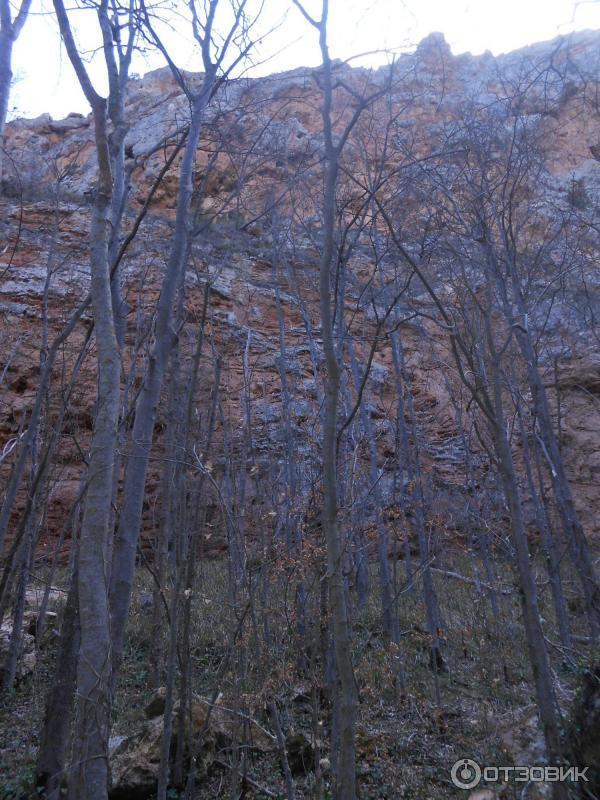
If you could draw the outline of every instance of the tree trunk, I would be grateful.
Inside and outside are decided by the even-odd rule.
[[[523,617],[536,694],[536,698],[544,735],[549,764],[559,764],[563,749],[560,732],[560,712],[554,688],[554,682],[539,611],[536,582],[531,567],[528,541],[522,511],[518,481],[507,431],[507,423],[504,412],[503,387],[499,364],[499,355],[494,345],[491,314],[488,309],[485,318],[485,339],[490,357],[491,405],[494,416],[491,426],[500,479],[509,511],[512,539],[515,550]],[[557,800],[563,800],[566,796],[564,785],[556,783],[553,788],[553,797]]]
[[[117,669],[121,657],[134,574],[136,550],[141,523],[146,476],[162,384],[173,342],[173,332],[171,328],[172,311],[176,293],[185,264],[188,242],[188,220],[192,191],[192,173],[205,110],[214,85],[214,76],[207,75],[201,92],[195,99],[189,131],[181,167],[173,243],[162,286],[155,323],[155,343],[149,360],[148,369],[139,396],[125,473],[123,492],[123,502],[113,555],[110,590],[111,631],[113,651],[113,667]]]
[[[546,392],[538,369],[536,356],[529,332],[517,331],[517,339],[527,366],[527,375],[541,437],[544,447],[554,494],[570,555],[581,582],[591,634],[595,640],[600,634],[600,589],[589,549],[588,543],[576,510],[551,418]]]
[[[11,65],[12,57],[12,50],[14,42],[12,31],[4,29],[4,24],[0,32],[0,188],[3,175],[3,150],[5,126],[8,113],[8,108],[12,78],[13,77]]]
[[[0,188],[2,179],[2,163],[4,134],[9,101],[12,78],[12,49],[27,19],[32,0],[21,0],[17,13],[12,20],[11,15],[11,5],[10,0],[0,0]]]
[[[44,723],[36,766],[36,786],[44,787],[46,800],[59,800],[63,782],[75,692],[77,664],[80,636],[78,610],[78,557],[76,552],[74,567],[60,634],[59,651],[53,679],[48,697]],[[73,547],[79,547],[74,542]]]
[[[506,439],[504,430],[499,419],[495,435],[501,481],[510,513],[512,538],[516,553],[521,602],[527,641],[529,650],[537,701],[545,739],[549,763],[553,764],[560,763],[562,748],[560,733],[558,706],[554,690],[552,673],[540,618],[535,580],[532,572],[526,533],[523,521],[517,479],[509,445]]]
[[[54,6],[64,44],[83,91],[93,111],[97,165],[97,179],[91,216],[90,244],[91,298],[96,338],[97,366],[97,398],[88,469],[88,476],[79,547],[78,595],[79,599],[80,642],[77,670],[75,714],[73,733],[74,746],[69,783],[71,795],[89,800],[106,800],[108,789],[108,741],[110,721],[110,683],[111,651],[108,591],[110,565],[108,560],[120,394],[120,356],[116,335],[111,295],[109,258],[110,214],[113,188],[107,122],[107,101],[95,91],[76,46],[63,0],[54,0]],[[106,23],[107,6],[103,3],[98,10],[100,26]],[[108,61],[112,52],[112,37],[105,39],[105,55]]]
[[[523,452],[523,458],[528,485],[532,500],[546,561],[554,607],[562,645],[568,650],[572,650],[572,640],[568,615],[568,610],[563,590],[560,569],[560,561],[557,553],[553,534],[533,477],[528,439],[528,432],[525,428],[519,397],[515,402],[520,428]]]
[[[114,321],[108,261],[108,239],[110,196],[110,183],[104,182],[97,192],[92,216],[91,289],[96,335],[98,374],[97,408],[90,455],[88,484],[81,531],[78,590],[81,639],[77,677],[77,694],[75,728],[75,759],[73,765],[72,786],[75,794],[90,800],[102,800],[107,797],[108,774],[108,741],[110,717],[109,685],[111,662],[110,624],[108,602],[109,568],[108,557],[115,456],[119,410],[120,376],[120,361]],[[106,120],[95,110],[97,128],[104,127]]]
[[[319,299],[326,372],[325,385],[325,407],[323,425],[322,465],[323,473],[323,527],[327,548],[327,575],[339,690],[336,694],[339,718],[339,750],[333,796],[345,800],[354,800],[356,795],[355,752],[355,725],[358,699],[352,663],[350,631],[343,575],[343,557],[337,522],[337,411],[340,382],[340,371],[334,347],[331,306],[330,272],[333,259],[335,196],[338,168],[338,153],[333,149],[330,117],[331,111],[331,66],[327,56],[324,60],[325,84],[323,115],[326,131],[326,167],[324,205],[324,242],[320,260]]]

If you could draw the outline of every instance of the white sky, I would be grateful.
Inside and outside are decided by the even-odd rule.
[[[600,0],[581,2],[574,0],[330,0],[329,40],[332,57],[346,58],[358,53],[386,48],[409,50],[431,31],[442,31],[455,54],[467,51],[477,54],[488,49],[497,54],[575,30],[600,29]],[[32,13],[15,47],[13,58],[13,70],[16,79],[11,99],[12,116],[36,116],[46,111],[59,119],[74,110],[87,113],[88,109],[65,52],[61,47],[49,0],[34,0]],[[265,52],[274,56],[252,74],[264,74],[320,63],[315,31],[306,24],[297,10],[292,8],[287,13],[284,23],[265,47]],[[200,72],[199,59],[187,42],[186,26],[170,40],[170,48],[179,67]],[[80,43],[91,46],[96,26],[93,11],[78,11],[71,16]],[[138,57],[132,70],[140,74],[163,65],[162,56]],[[102,90],[102,62],[98,57],[90,64],[98,89]],[[269,0],[271,9],[280,8],[280,20],[287,7],[287,0]],[[307,0],[308,9],[316,11],[320,4],[317,0]],[[371,56],[361,63],[377,63],[383,59]]]

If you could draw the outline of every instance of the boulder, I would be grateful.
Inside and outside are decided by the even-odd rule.
[[[112,800],[144,800],[152,795],[156,788],[160,762],[160,748],[162,736],[162,719],[158,717],[143,724],[141,731],[123,740],[113,752],[111,759],[111,769],[112,787],[109,795]]]
[[[16,686],[33,673],[36,665],[36,659],[35,638],[25,630],[22,635],[20,650],[18,656],[14,682]],[[12,625],[10,621],[2,624],[0,628],[0,680],[3,680],[5,663],[8,656],[12,629]]]
[[[113,737],[114,747],[110,749],[111,780],[110,800],[144,800],[155,794],[160,764],[160,757],[163,733],[163,721],[165,698],[165,688],[161,687],[146,707],[145,712],[147,719],[134,734],[124,737]],[[194,696],[190,715],[191,727],[186,740],[194,743],[193,749],[196,762],[197,778],[201,780],[208,772],[214,761],[216,752],[231,745],[234,739],[236,722],[239,718],[223,706],[222,697],[217,698],[211,709],[211,699],[199,696]],[[253,749],[263,752],[273,749],[276,739],[253,720],[243,717],[248,745]],[[171,747],[172,754],[176,752],[177,738],[177,717],[179,706],[178,701],[173,708],[173,729]]]
[[[546,754],[544,738],[537,712],[534,706],[527,706],[512,717],[504,729],[500,733],[500,738],[505,749],[510,755],[509,763],[516,765],[531,766],[542,765],[546,763]],[[529,784],[527,797],[531,800],[549,800],[552,796],[552,784],[543,782]]]
[[[144,712],[147,719],[153,719],[163,714],[164,712],[166,691],[165,687],[159,687],[145,708]]]
[[[19,683],[33,673],[36,665],[36,638],[39,615],[39,605],[41,601],[41,593],[31,590],[26,593],[25,600],[25,607],[23,615],[23,627],[15,677],[15,684]],[[8,654],[12,633],[12,620],[8,617],[0,627],[0,671],[4,666]],[[46,633],[49,634],[54,631],[58,623],[58,614],[54,611],[46,611]],[[52,590],[49,597],[49,608],[57,608],[62,599],[62,594],[57,590]]]

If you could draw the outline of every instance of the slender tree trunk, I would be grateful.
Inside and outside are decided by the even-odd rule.
[[[78,607],[78,556],[76,551],[70,587],[61,628],[58,655],[53,679],[47,701],[44,723],[36,766],[36,784],[45,789],[47,800],[58,800],[61,796],[61,787],[64,782],[71,721],[74,703],[77,669],[77,660],[80,638]],[[79,545],[73,542],[73,547],[77,550]]]
[[[335,198],[338,169],[338,154],[333,147],[331,128],[331,67],[327,54],[324,59],[325,84],[323,114],[326,131],[326,167],[324,201],[324,241],[320,261],[319,300],[326,373],[322,455],[324,497],[323,508],[323,527],[327,548],[327,574],[339,691],[335,693],[338,699],[339,749],[335,779],[334,797],[346,800],[354,800],[356,793],[355,727],[358,698],[352,662],[350,630],[343,574],[343,555],[338,528],[337,483],[337,413],[340,384],[340,370],[335,351],[331,310],[330,272],[334,253]]]
[[[12,51],[14,42],[12,31],[7,29],[2,25],[0,32],[0,188],[3,175],[3,152],[5,125],[8,113],[8,109],[11,85],[13,76],[11,67],[12,57]]]
[[[33,553],[36,524],[36,515],[32,514],[29,520],[24,540],[22,544],[20,562],[18,569],[18,575],[16,595],[14,605],[12,629],[2,675],[2,690],[6,692],[12,688],[16,677],[18,662],[23,640],[23,627],[26,592]]]
[[[591,556],[588,543],[575,507],[563,460],[554,429],[549,409],[546,391],[540,375],[536,356],[529,331],[525,332],[517,329],[517,338],[526,363],[528,380],[532,395],[534,408],[547,461],[554,494],[570,555],[581,582],[591,634],[595,640],[600,634],[600,589]]]
[[[525,427],[519,398],[516,398],[516,405],[520,428],[523,452],[523,457],[528,486],[531,495],[546,561],[554,607],[562,645],[569,651],[572,647],[572,641],[567,608],[562,585],[559,560],[557,556],[554,537],[536,486],[533,477],[528,439],[528,433]]]
[[[522,280],[514,244],[506,242],[506,262],[509,268],[509,286],[513,298],[509,297],[508,287],[502,278],[503,271],[491,246],[486,247],[487,265],[499,289],[503,301],[504,313],[514,330],[517,342],[525,363],[528,382],[532,397],[535,416],[539,429],[545,457],[548,464],[550,478],[569,553],[581,583],[592,639],[600,637],[600,588],[591,556],[587,539],[576,510],[558,441],[552,421],[547,394],[540,372],[536,350],[528,322],[528,307],[522,287]],[[518,324],[514,318],[513,301],[520,318]]]
[[[562,752],[558,706],[550,664],[539,613],[537,589],[531,567],[527,537],[523,520],[517,479],[508,442],[500,418],[495,434],[499,463],[500,476],[510,514],[513,543],[515,547],[523,616],[539,711],[545,738],[549,763],[559,763]]]
[[[63,0],[54,0],[54,6],[65,47],[93,113],[97,162],[97,179],[91,216],[90,244],[91,298],[96,338],[97,368],[97,398],[88,469],[88,480],[80,535],[78,585],[79,615],[81,635],[77,670],[75,714],[73,730],[74,746],[69,784],[71,795],[89,800],[106,800],[108,789],[108,743],[110,720],[110,685],[111,649],[108,592],[110,565],[108,561],[120,393],[120,358],[115,328],[111,296],[109,259],[110,213],[113,187],[107,121],[107,101],[95,91],[76,47]],[[107,5],[104,1],[98,10],[98,18],[105,37],[105,55],[108,61],[112,52],[112,37],[106,37]]]
[[[554,688],[554,682],[539,611],[537,589],[531,565],[527,535],[524,523],[518,481],[507,432],[507,423],[504,412],[503,387],[499,364],[499,356],[494,344],[492,328],[491,313],[487,311],[484,319],[486,344],[490,355],[489,371],[491,383],[491,399],[494,416],[491,430],[497,459],[499,474],[510,516],[512,540],[515,550],[523,617],[539,712],[543,730],[549,764],[559,763],[563,752],[560,730],[560,712]],[[566,790],[563,784],[556,783],[553,788],[553,797],[557,800],[566,799]],[[490,290],[488,284],[488,310],[491,306],[489,300]]]
[[[367,439],[369,454],[369,478],[374,498],[377,534],[377,555],[380,591],[382,603],[382,618],[384,630],[389,639],[399,645],[399,633],[397,621],[394,611],[392,584],[389,563],[389,536],[381,512],[383,501],[380,490],[377,472],[377,457],[376,444],[369,415],[362,402],[359,413],[364,434]],[[355,356],[352,338],[350,336],[348,344],[352,370],[356,390],[358,391],[362,380]]]
[[[180,646],[181,680],[180,705],[178,716],[178,731],[174,775],[177,784],[183,784],[183,766],[185,739],[185,715],[191,712],[192,684],[192,613],[198,552],[198,538],[205,535],[206,505],[204,498],[205,475],[201,473],[197,489],[197,503],[203,503],[200,515],[196,514],[195,525],[189,529],[187,548],[187,562],[185,566],[185,579],[182,614],[183,618],[181,648]],[[194,356],[187,397],[183,436],[183,450],[184,458],[189,451],[192,440],[192,430],[193,407],[204,334],[208,290],[207,286],[203,317],[200,327],[198,344]],[[210,453],[216,417],[220,380],[220,363],[216,362],[215,379],[205,442],[202,453],[202,462],[205,462]],[[186,502],[185,478],[181,475],[181,495],[180,502],[183,507]],[[190,741],[189,752],[193,748]],[[184,512],[186,520],[188,515]]]
[[[168,653],[166,662],[165,703],[163,718],[163,732],[161,743],[156,800],[166,800],[171,771],[170,755],[173,725],[173,714],[175,683],[177,662],[177,642],[178,638],[181,594],[184,569],[184,563],[178,563],[176,576],[172,591],[172,599],[170,611],[170,624]],[[179,537],[183,540],[187,532],[181,532]]]
[[[214,85],[214,76],[206,75],[201,93],[195,98],[190,125],[181,167],[173,243],[158,304],[155,326],[155,341],[138,401],[124,480],[123,501],[112,561],[110,595],[113,654],[114,668],[118,668],[123,647],[126,621],[130,602],[135,566],[135,558],[141,522],[145,483],[157,411],[163,379],[173,343],[172,314],[176,291],[184,269],[188,243],[188,218],[193,188],[192,173],[205,110]]]
[[[409,444],[409,437],[404,432],[402,437],[407,444],[407,454],[406,458],[411,495],[423,579],[423,596],[426,613],[427,625],[431,641],[430,665],[433,672],[436,704],[441,707],[441,691],[439,681],[439,674],[445,667],[439,634],[441,624],[438,600],[431,571],[431,556],[426,529],[425,506],[419,448],[419,434],[413,400],[406,376],[403,347],[400,335],[397,333],[397,339],[400,375],[400,390],[408,413],[412,445]],[[405,426],[404,412],[400,416],[400,425]]]
[[[13,20],[10,0],[0,0],[0,188],[2,180],[3,148],[5,127],[8,111],[12,77],[12,51],[14,44],[18,38],[29,14],[31,0],[21,0],[17,13]]]
[[[77,744],[72,780],[73,791],[88,800],[101,800],[107,796],[108,774],[108,741],[110,718],[109,684],[111,661],[110,625],[108,603],[109,569],[108,557],[115,456],[119,410],[120,360],[113,313],[108,262],[108,235],[110,200],[110,184],[99,187],[95,201],[92,222],[92,267],[91,290],[95,324],[98,373],[97,408],[90,455],[88,484],[84,508],[80,546],[79,575],[79,602],[81,641],[78,667],[75,733]]]

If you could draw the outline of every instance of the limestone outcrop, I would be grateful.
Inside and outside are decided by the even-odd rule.
[[[210,283],[210,329],[223,363],[221,397],[234,429],[243,417],[244,353],[248,352],[253,367],[248,391],[252,400],[254,464],[248,476],[247,498],[251,507],[260,509],[260,478],[281,461],[283,428],[280,383],[280,307],[284,319],[286,368],[293,383],[290,424],[297,454],[309,464],[316,464],[317,386],[304,326],[306,313],[316,321],[319,163],[322,157],[317,71],[299,69],[266,78],[230,81],[211,105],[206,132],[198,151],[195,180],[199,196],[194,210],[197,226],[186,283],[186,321],[180,337],[187,358],[195,338],[206,282]],[[0,469],[4,477],[33,403],[45,341],[55,335],[88,289],[88,233],[90,192],[95,171],[91,117],[73,113],[65,119],[18,119],[8,125],[0,221],[0,366],[3,400],[0,410]],[[441,138],[450,123],[468,114],[473,102],[490,101],[529,80],[524,112],[544,124],[547,157],[557,198],[572,194],[574,203],[600,203],[600,116],[589,99],[598,83],[600,33],[583,32],[501,56],[453,55],[440,34],[427,37],[414,53],[399,57],[389,98],[397,109],[396,134],[418,154],[425,142]],[[587,334],[590,320],[566,303],[554,307],[544,334],[543,368],[578,509],[589,537],[600,535],[600,366],[596,343]],[[407,367],[419,424],[425,432],[424,463],[439,494],[436,506],[446,527],[459,533],[465,526],[453,497],[464,490],[464,446],[442,366],[448,361],[448,339],[438,326],[408,321],[403,327]],[[182,137],[188,114],[186,99],[165,67],[131,82],[125,111],[130,127],[125,143],[131,203],[125,226],[129,230],[166,158]],[[155,193],[147,216],[122,265],[129,312],[126,345],[131,349],[148,327],[166,259],[175,203],[178,158]],[[86,359],[71,394],[58,449],[59,474],[50,489],[42,548],[68,547],[67,517],[81,487],[81,459],[93,422],[95,386],[93,359]],[[386,466],[395,447],[389,416],[395,392],[391,349],[383,343],[375,354],[369,382],[367,410],[377,437],[381,487],[391,497],[391,478]],[[55,419],[75,358],[85,339],[89,321],[86,314],[65,347],[50,399],[50,420]],[[387,68],[370,71],[336,64],[337,85],[350,84],[359,94],[384,85],[390,74]],[[274,261],[273,201],[303,223],[286,244],[285,264]],[[348,289],[349,307],[363,296],[373,267],[368,256],[358,254],[351,266]],[[157,459],[149,474],[146,519],[148,531],[160,477]],[[198,404],[206,403],[211,391],[212,364],[207,359],[199,389]],[[335,111],[342,120],[353,110],[340,89],[335,92]],[[373,331],[373,300],[359,308],[365,332]],[[378,153],[369,150],[367,126],[356,138],[365,145],[364,171]],[[357,343],[356,361],[363,367],[368,357],[369,340]],[[206,545],[208,553],[219,553],[225,544],[216,534]],[[600,278],[586,287],[595,304],[600,303]],[[316,361],[322,358],[318,331],[314,329]],[[351,154],[358,165],[359,144]],[[158,448],[162,422],[157,422]]]

